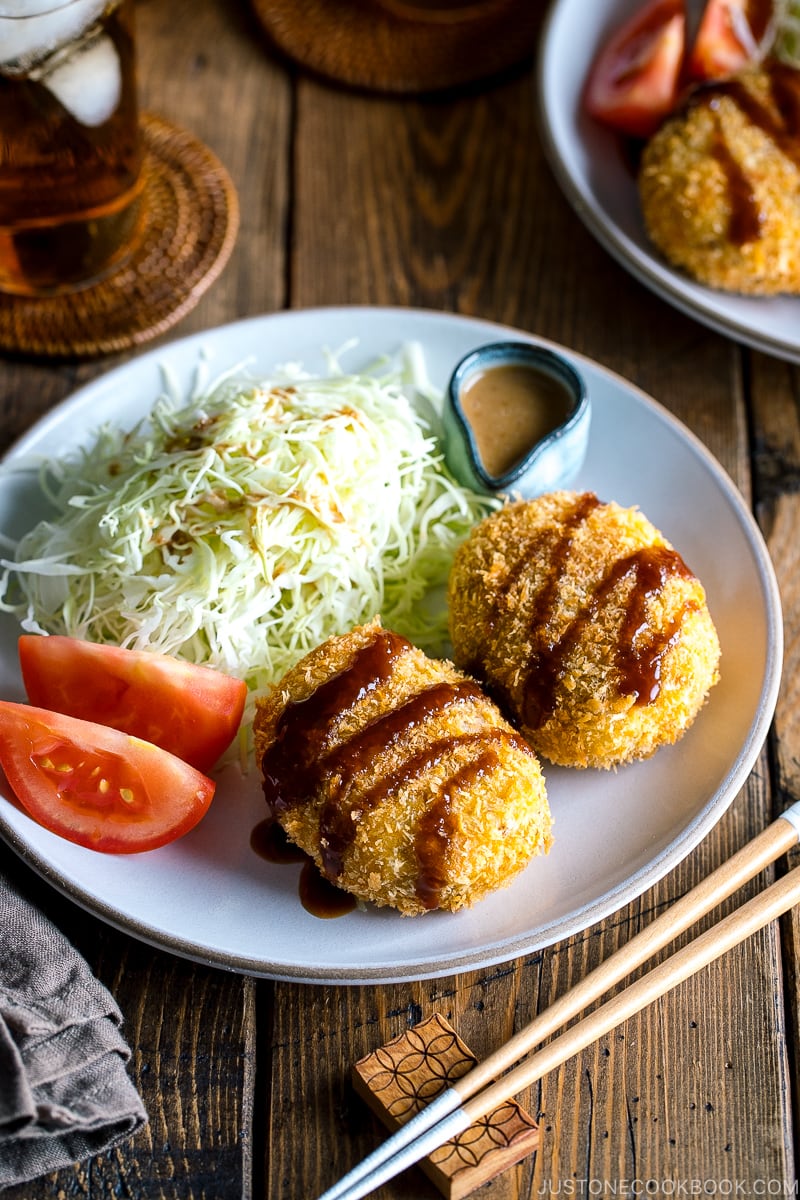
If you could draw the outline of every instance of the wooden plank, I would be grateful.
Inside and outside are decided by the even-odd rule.
[[[7,1192],[10,1200],[43,1200],[58,1195],[104,1196],[122,1194],[142,1200],[246,1200],[251,1195],[253,1110],[255,1102],[256,987],[252,980],[194,964],[145,946],[73,908],[14,862],[42,905],[66,931],[116,997],[125,1017],[125,1033],[134,1051],[130,1070],[149,1112],[150,1124],[131,1144],[84,1165]],[[288,195],[291,100],[291,82],[270,58],[244,8],[215,0],[179,0],[166,6],[154,0],[142,0],[137,6],[141,104],[202,138],[224,162],[238,190],[242,213],[239,241],[226,270],[192,313],[161,342],[241,316],[282,307],[286,298],[285,235]],[[132,356],[122,355],[92,363],[69,365],[4,362],[0,375],[0,427],[4,446],[74,388]]]
[[[532,956],[495,968],[442,979],[389,984],[378,987],[312,987],[290,984],[277,984],[271,1057],[272,1068],[270,1105],[272,1146],[264,1192],[272,1200],[294,1200],[295,1196],[319,1193],[369,1152],[386,1132],[352,1088],[350,1074],[353,1063],[436,1013],[451,1024],[479,1059],[530,1018],[537,987],[539,957]],[[377,1200],[414,1195],[423,1200],[439,1197],[439,1192],[417,1167],[376,1192]],[[492,1181],[491,1200],[517,1200],[517,1168]]]
[[[292,277],[294,305],[345,302],[413,304],[473,313],[512,323],[580,350],[639,384],[689,424],[719,458],[746,495],[750,484],[743,358],[732,344],[667,306],[609,259],[571,214],[550,175],[537,140],[529,78],[519,78],[482,93],[457,107],[444,100],[400,103],[373,96],[366,107],[351,95],[303,79],[298,89],[297,177],[315,182],[297,193]],[[728,1178],[735,1171],[781,1177],[792,1165],[781,1087],[787,1065],[781,1043],[772,1040],[781,994],[748,981],[779,978],[780,962],[776,941],[769,931],[726,961],[728,986],[722,990],[711,970],[545,1081],[539,1098],[520,1098],[534,1114],[542,1107],[543,1144],[534,1161],[502,1185],[524,1196],[577,1175],[612,1180],[638,1172],[642,1178]],[[484,1035],[495,1045],[518,1007],[538,1009],[585,972],[588,966],[764,824],[771,805],[768,784],[756,775],[726,818],[679,870],[635,904],[583,936],[541,954],[541,991],[529,979],[523,989],[485,988],[503,1015]],[[368,1149],[359,1116],[347,1105],[347,1161],[341,1148],[341,1127],[333,1137],[321,1111],[323,1179],[312,1161],[296,1162],[292,1177],[313,1188],[334,1178]],[[337,1054],[323,1069],[329,1094],[363,1048],[360,1027],[349,1012],[351,996],[337,996]],[[278,1064],[275,1086],[287,1119],[300,1095]],[[280,1023],[285,1045],[296,1045],[298,1010],[291,1002]],[[448,983],[459,999],[478,986],[475,972]],[[461,1028],[466,1009],[456,1002],[454,1025],[478,1054],[474,1031]],[[395,1012],[409,991],[396,985],[380,991]],[[374,989],[363,989],[358,1004],[374,1012],[380,1007]],[[394,1035],[392,1023],[378,1019],[377,1042]],[[382,1188],[380,1196],[407,1196],[400,1182]],[[753,1095],[758,1095],[759,1122],[752,1121]],[[424,1019],[432,1006],[412,1000]],[[758,1134],[766,1125],[774,1134],[767,1142]]]
[[[797,533],[800,520],[800,415],[797,398],[800,393],[800,372],[797,367],[756,353],[752,361],[752,383],[755,436],[755,469],[757,512],[776,571],[783,609],[784,648],[783,677],[774,722],[774,759],[776,774],[775,811],[779,811],[800,799],[800,540]],[[800,914],[796,910],[783,918],[782,929],[785,999],[789,1043],[796,1048],[800,1037]],[[796,1067],[790,1078],[795,1112],[800,1111],[800,1085]],[[788,856],[790,867],[800,862],[800,852],[795,851]]]
[[[222,0],[179,0],[166,6],[158,0],[141,0],[137,5],[137,32],[141,106],[195,133],[216,153],[228,171],[237,190],[240,204],[240,234],[227,268],[199,304],[167,339],[237,318],[282,308],[286,301],[286,259],[285,238],[289,197],[289,167],[291,128],[291,81],[270,56],[246,6],[231,5]]]
[[[544,1082],[541,1099],[542,1148],[535,1164],[534,1187],[546,1189],[572,1177],[577,1162],[586,1189],[590,1181],[657,1180],[677,1181],[791,1177],[792,1155],[786,1110],[778,1103],[788,1070],[782,1034],[785,1028],[776,973],[779,951],[774,929],[765,931],[662,999]],[[558,948],[542,1004],[550,1000],[661,910],[663,906],[745,842],[763,826],[758,814],[763,798],[745,789],[715,835],[706,840],[682,867],[632,905],[579,939],[580,946]],[[714,915],[728,911],[757,888],[753,883]],[[768,1123],[772,1135],[765,1140],[762,1121]]]
[[[656,298],[608,257],[571,213],[548,171],[538,140],[529,74],[473,94],[462,108],[446,97],[405,101],[359,96],[299,77],[296,144],[291,143],[291,84],[270,59],[245,8],[217,0],[139,0],[142,96],[147,106],[202,136],[226,164],[241,195],[243,224],[238,246],[221,279],[170,337],[253,312],[320,303],[398,303],[475,313],[517,325],[575,348],[636,382],[686,420],[748,493],[746,364],[750,362],[760,454],[757,492],[787,604],[787,664],[792,670],[776,720],[779,800],[797,796],[797,633],[796,506],[797,430],[785,422],[796,409],[797,372],[736,349]],[[366,988],[275,987],[274,1034],[262,1061],[273,1082],[254,1084],[252,984],[145,949],[83,917],[72,927],[86,955],[117,992],[134,1034],[136,1077],[156,1118],[131,1155],[60,1177],[11,1199],[120,1192],[146,1198],[248,1195],[248,1112],[256,1103],[259,1137],[275,1139],[267,1163],[256,1165],[257,1194],[291,1200],[325,1186],[376,1144],[382,1132],[346,1082],[353,1060],[435,1011],[446,1015],[480,1058],[760,826],[773,804],[765,759],[720,826],[677,872],[624,911],[566,943],[499,968],[441,980]],[[534,1159],[491,1184],[492,1200],[513,1200],[577,1178],[708,1179],[793,1178],[788,1113],[781,1101],[786,1070],[778,946],[769,931],[720,969],[702,976],[566,1067],[522,1103],[542,1113],[543,1147]],[[0,384],[0,418],[6,442],[75,386],[111,363],[56,369],[8,363]],[[418,1171],[378,1192],[379,1199],[438,1194]],[[180,1018],[172,1048],[161,1028],[163,996]],[[259,1006],[267,1034],[273,1014],[272,987],[259,984]],[[797,961],[797,918],[785,922],[787,962]],[[797,1017],[799,979],[790,966],[786,1008]],[[288,162],[294,155],[296,206],[291,219]],[[789,485],[769,493],[770,472],[783,474]],[[223,1170],[208,1175],[208,1160],[218,1153]],[[288,265],[284,245],[291,234],[294,252]],[[233,1134],[244,1140],[242,1162]]]

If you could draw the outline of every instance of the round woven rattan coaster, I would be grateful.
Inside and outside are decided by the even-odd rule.
[[[533,52],[539,21],[535,0],[474,0],[462,4],[441,2],[427,7],[418,0],[251,0],[258,21],[278,49],[303,66],[327,78],[352,86],[378,91],[409,94],[451,88],[496,75],[522,61]]]
[[[102,281],[72,293],[52,297],[32,298],[0,294],[0,348],[10,353],[49,358],[88,358],[119,352],[148,341],[172,327],[190,311],[221,272],[230,255],[238,228],[238,196],[226,171],[209,149],[188,132],[148,113],[141,120],[145,146],[144,185],[145,226],[137,246],[125,263]]]

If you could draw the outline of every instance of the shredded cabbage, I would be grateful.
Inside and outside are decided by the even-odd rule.
[[[773,48],[774,54],[782,61],[795,68],[800,68],[800,3],[796,0],[776,0],[775,7],[775,16],[777,31]]]
[[[20,538],[13,559],[1,559],[0,607],[16,614],[26,629],[178,655],[245,679],[253,692],[266,688],[313,646],[379,614],[384,623],[433,653],[441,653],[446,639],[445,605],[430,602],[445,583],[455,548],[495,502],[459,486],[447,472],[437,440],[404,391],[396,372],[346,375],[333,362],[330,377],[310,378],[298,368],[288,367],[263,380],[239,368],[186,398],[163,392],[147,420],[127,432],[106,424],[87,448],[42,464],[40,483],[56,512]]]

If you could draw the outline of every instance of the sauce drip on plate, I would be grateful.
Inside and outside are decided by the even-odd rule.
[[[268,817],[257,823],[251,833],[250,844],[255,853],[270,863],[280,864],[303,863],[298,884],[299,898],[306,911],[319,918],[327,919],[345,915],[357,906],[353,897],[324,878],[308,855],[289,840],[281,826],[272,818]]]

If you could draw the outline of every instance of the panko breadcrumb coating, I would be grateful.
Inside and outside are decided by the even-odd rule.
[[[645,146],[637,182],[647,234],[669,262],[702,283],[718,289],[756,295],[800,293],[800,73],[785,65],[774,63],[698,89],[679,113],[667,120]]]
[[[485,684],[536,751],[554,763],[566,766],[606,768],[652,755],[658,747],[675,742],[689,727],[718,677],[719,642],[702,587],[673,548],[639,510],[601,502],[592,493],[558,492],[511,504],[481,522],[455,555],[449,583],[450,622],[455,662]]]
[[[325,877],[360,899],[415,915],[437,908],[456,911],[509,882],[536,854],[550,849],[551,820],[542,773],[536,755],[477,686],[448,662],[435,661],[376,621],[330,639],[304,657],[268,695],[258,700],[254,727],[256,759],[261,768],[268,807],[290,839],[311,856]]]

